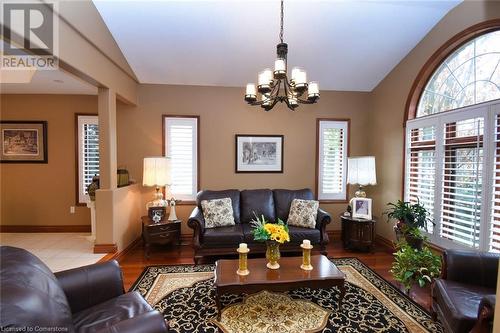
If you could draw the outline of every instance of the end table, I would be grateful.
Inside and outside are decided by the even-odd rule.
[[[374,219],[369,220],[365,219],[352,218],[351,216],[345,216],[340,214],[342,231],[341,232],[343,245],[344,249],[349,249],[366,250],[371,252],[373,248],[374,237],[375,221]]]
[[[163,245],[170,244],[174,244],[180,245],[181,237],[181,220],[169,221],[165,218],[160,221],[161,222],[156,223],[147,216],[142,216],[142,238],[144,243],[145,249],[145,254],[146,258],[149,258],[150,248],[150,244],[159,244]]]

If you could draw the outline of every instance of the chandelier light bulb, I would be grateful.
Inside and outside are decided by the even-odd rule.
[[[319,86],[318,82],[312,81],[314,82],[310,82],[308,86],[308,100],[315,101],[319,98]]]
[[[291,80],[292,82],[296,82],[299,74],[302,70],[300,67],[294,67],[291,72]]]
[[[274,73],[274,77],[277,78],[282,78],[286,76],[286,64],[285,59],[279,58],[275,61]]]
[[[246,95],[249,95],[256,96],[256,89],[255,84],[249,83],[248,85],[247,83],[246,90]]]

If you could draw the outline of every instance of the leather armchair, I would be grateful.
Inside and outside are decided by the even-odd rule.
[[[434,316],[438,318],[443,325],[445,332],[462,333],[469,332],[474,328],[474,332],[487,332],[478,327],[488,328],[492,321],[493,313],[481,318],[482,308],[494,305],[494,301],[496,290],[496,283],[500,254],[482,253],[467,251],[447,250],[443,254],[442,277],[434,281],[432,288],[432,311]],[[481,319],[481,324],[477,320]]]
[[[60,331],[84,333],[89,332],[101,333],[130,332],[163,333],[168,331],[167,325],[162,315],[153,309],[137,292],[125,293],[123,287],[122,273],[116,261],[90,265],[53,274],[48,267],[36,257],[27,251],[19,248],[4,246],[0,248],[0,276],[2,282],[0,286],[1,299],[0,304],[0,327],[12,329],[46,328]]]

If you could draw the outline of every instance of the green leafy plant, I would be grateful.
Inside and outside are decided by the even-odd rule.
[[[439,276],[441,271],[441,257],[435,254],[426,246],[421,249],[423,250],[417,250],[403,242],[397,245],[397,253],[394,253],[395,258],[390,271],[398,282],[401,282],[408,294],[413,285],[417,283],[420,287],[424,287],[427,283],[431,283],[433,279]]]
[[[433,220],[430,218],[430,214],[424,206],[419,201],[414,204],[400,200],[395,203],[388,203],[389,208],[387,210],[384,214],[387,215],[388,221],[391,219],[395,219],[409,228],[424,228],[427,230],[429,223],[434,224]]]

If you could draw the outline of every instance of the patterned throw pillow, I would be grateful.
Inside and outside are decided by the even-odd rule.
[[[204,219],[205,217],[205,228],[211,228],[236,225],[235,224],[233,213],[232,202],[230,198],[221,198],[223,199],[206,200],[202,200],[201,203]]]
[[[319,206],[319,202],[314,200],[310,200],[294,199],[292,202],[288,218],[287,224],[289,225],[308,228],[315,228],[316,222],[317,213]]]

